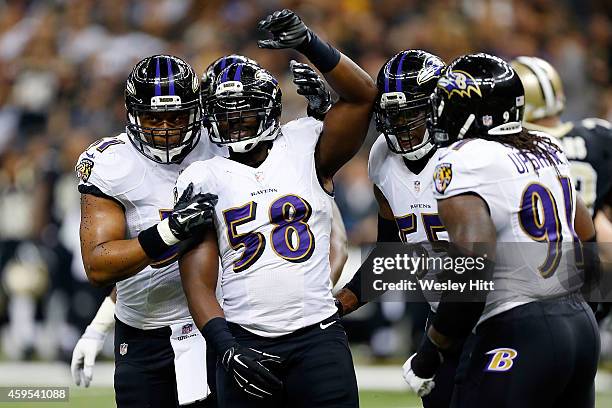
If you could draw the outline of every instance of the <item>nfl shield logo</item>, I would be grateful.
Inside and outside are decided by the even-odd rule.
[[[493,120],[492,116],[488,115],[486,115],[482,117],[482,122],[484,126],[489,127],[493,124]]]
[[[450,183],[452,179],[452,167],[451,163],[440,163],[436,168],[434,174],[434,179],[435,187],[438,193],[442,194],[446,189]]]
[[[414,181],[414,189],[416,193],[420,192],[420,181],[416,180],[418,181]]]
[[[122,356],[127,354],[128,348],[128,344],[126,343],[121,343],[120,345],[119,352]]]
[[[193,324],[191,323],[189,323],[182,326],[182,333],[183,335],[187,334],[191,332],[193,328]]]
[[[262,182],[264,177],[263,172],[257,172],[255,175],[256,180],[260,183]]]

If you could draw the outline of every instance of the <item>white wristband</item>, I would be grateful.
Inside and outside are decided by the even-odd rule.
[[[98,311],[89,326],[93,327],[97,331],[101,333],[107,333],[111,331],[114,326],[115,322],[114,313],[115,308],[115,304],[108,295],[104,300]]]
[[[181,241],[171,232],[169,225],[169,221],[167,218],[157,224],[157,230],[161,238],[166,245],[170,246],[176,244]]]

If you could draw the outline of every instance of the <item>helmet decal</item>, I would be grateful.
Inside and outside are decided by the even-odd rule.
[[[438,78],[444,68],[444,65],[440,59],[432,55],[427,57],[423,64],[423,68],[419,72],[417,76],[417,84],[421,85],[429,81],[434,78]]]
[[[445,91],[449,99],[455,94],[462,98],[464,97],[471,98],[472,96],[471,92],[474,91],[474,93],[480,97],[482,97],[482,93],[480,87],[472,75],[465,71],[461,70],[449,70],[448,73],[439,79],[437,86]]]

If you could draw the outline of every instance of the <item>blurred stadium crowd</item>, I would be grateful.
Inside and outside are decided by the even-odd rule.
[[[306,102],[293,89],[287,63],[298,54],[258,50],[254,41],[262,35],[256,31],[257,21],[271,10],[287,7],[296,10],[313,29],[363,66],[374,78],[385,59],[405,48],[424,48],[449,61],[458,55],[481,50],[507,58],[519,55],[537,55],[550,61],[562,75],[568,99],[564,116],[567,120],[596,116],[612,121],[612,2],[605,0],[284,0],[153,0],[0,0],[0,287],[0,353],[9,358],[68,358],[81,332],[88,323],[106,292],[89,286],[81,263],[78,238],[79,200],[73,168],[79,153],[96,138],[115,135],[123,131],[125,116],[123,93],[125,79],[134,63],[145,56],[164,52],[185,58],[201,73],[211,61],[227,53],[241,53],[255,59],[278,77],[284,90],[284,122],[305,114]],[[376,207],[367,176],[367,153],[375,135],[372,130],[370,141],[336,178],[337,201],[342,212],[352,246],[376,240]],[[374,331],[374,355],[394,353],[395,345],[380,327],[389,327],[404,316],[404,307],[376,308],[359,332],[366,341]]]

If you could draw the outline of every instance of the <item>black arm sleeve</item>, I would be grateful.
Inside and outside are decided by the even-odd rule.
[[[487,293],[484,291],[475,291],[467,290],[459,294],[447,292],[443,293],[434,318],[432,324],[439,333],[451,339],[454,343],[468,336],[478,321],[485,307]],[[461,280],[469,285],[470,281],[477,279],[490,281],[494,270],[494,263],[485,258],[483,263],[484,267],[481,270],[476,267],[461,274],[454,274],[454,280]],[[456,257],[460,256],[465,257],[471,257],[453,249],[449,249],[449,255]],[[451,302],[447,298],[452,298]]]
[[[377,240],[377,242],[401,242],[398,228],[395,220],[389,220],[382,217],[378,215]]]
[[[378,229],[377,242],[401,242],[397,225],[394,220],[389,220],[384,218],[379,215],[378,218]],[[362,292],[361,290],[362,286],[360,269],[358,270],[353,277],[350,282],[345,285],[344,288],[348,289],[355,294],[359,302],[359,308],[366,303],[362,299]]]

